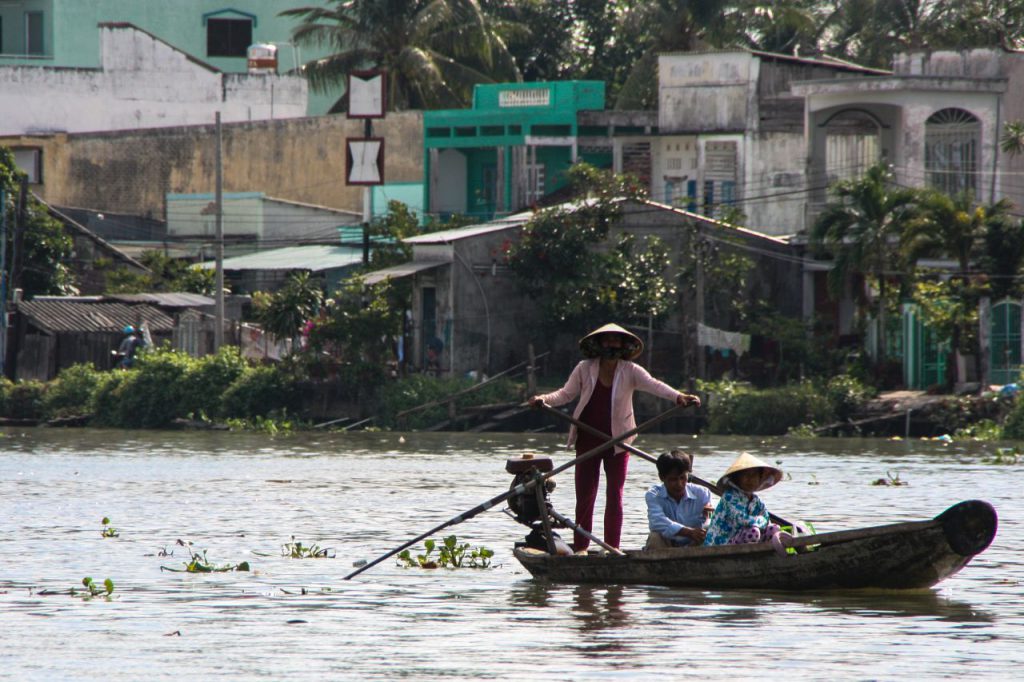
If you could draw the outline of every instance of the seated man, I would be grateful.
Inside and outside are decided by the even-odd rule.
[[[661,454],[656,463],[662,485],[653,486],[646,494],[650,532],[645,549],[654,549],[703,544],[706,532],[702,528],[705,508],[710,502],[710,492],[707,488],[689,482],[689,475],[692,469],[692,456],[674,449],[670,454]]]

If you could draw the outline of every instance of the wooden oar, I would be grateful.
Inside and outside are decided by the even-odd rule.
[[[612,438],[566,463],[539,477],[533,478],[464,512],[402,544],[345,576],[344,580],[348,580],[418,542],[444,529],[472,518],[511,497],[523,493],[544,481],[567,469],[591,458],[626,439],[664,420],[682,406],[677,405],[629,431]]]
[[[607,437],[607,435],[595,428],[582,422],[568,414],[541,402],[540,407],[549,413],[557,415],[573,424],[579,429],[583,430],[597,437]],[[721,498],[723,491],[718,485],[702,479],[691,472],[689,477],[692,482],[704,486]],[[656,463],[657,458],[629,444],[620,442],[618,446],[649,461]],[[769,517],[773,523],[792,526],[793,524],[769,511]]]

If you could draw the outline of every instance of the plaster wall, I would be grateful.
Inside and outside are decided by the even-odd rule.
[[[34,191],[52,204],[161,218],[165,216],[165,195],[212,193],[215,188],[216,160],[215,126],[209,125],[98,133],[0,137],[0,145],[41,148],[44,184],[32,186]],[[342,115],[222,124],[223,192],[263,192],[266,196],[362,213],[363,187],[345,184],[345,138],[363,136],[363,122]],[[388,182],[423,182],[422,114],[418,112],[391,113],[374,123],[374,133],[385,138],[385,176]]]
[[[722,53],[668,54],[659,56],[659,97],[658,128],[663,133],[745,131],[756,112],[756,84],[759,67],[757,60],[748,53]]]
[[[307,99],[306,80],[294,76],[225,74],[214,70],[148,34],[131,27],[101,28],[101,63],[99,69],[0,66],[0,134],[101,131],[198,124],[212,121],[219,110],[224,122],[305,116]]]
[[[748,151],[744,155],[742,193],[738,206],[747,216],[746,226],[764,234],[776,236],[794,234],[801,229],[808,199],[804,191],[806,179],[805,173],[807,146],[803,135],[779,132],[763,132],[747,136]]]

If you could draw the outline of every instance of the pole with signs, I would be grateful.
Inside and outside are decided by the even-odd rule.
[[[363,263],[368,265],[370,244],[369,227],[372,217],[372,186],[384,184],[384,139],[373,136],[372,119],[383,118],[385,114],[385,73],[381,71],[359,71],[348,74],[348,94],[349,100],[348,119],[364,119],[363,138],[346,138],[346,164],[347,184],[363,187],[362,207],[363,231]]]

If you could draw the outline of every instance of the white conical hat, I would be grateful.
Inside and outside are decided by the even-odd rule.
[[[768,464],[748,453],[745,452],[740,454],[718,481],[718,486],[721,488],[725,486],[730,476],[740,471],[757,468],[763,469],[772,475],[764,479],[757,490],[764,490],[773,486],[780,482],[783,476],[782,470],[776,466]]]
[[[633,349],[628,359],[633,360],[642,353],[644,346],[642,339],[635,334],[615,323],[610,323],[602,326],[583,337],[579,342],[580,349],[586,357],[596,357],[596,351],[589,346],[601,335],[611,333],[623,335],[628,339]]]

